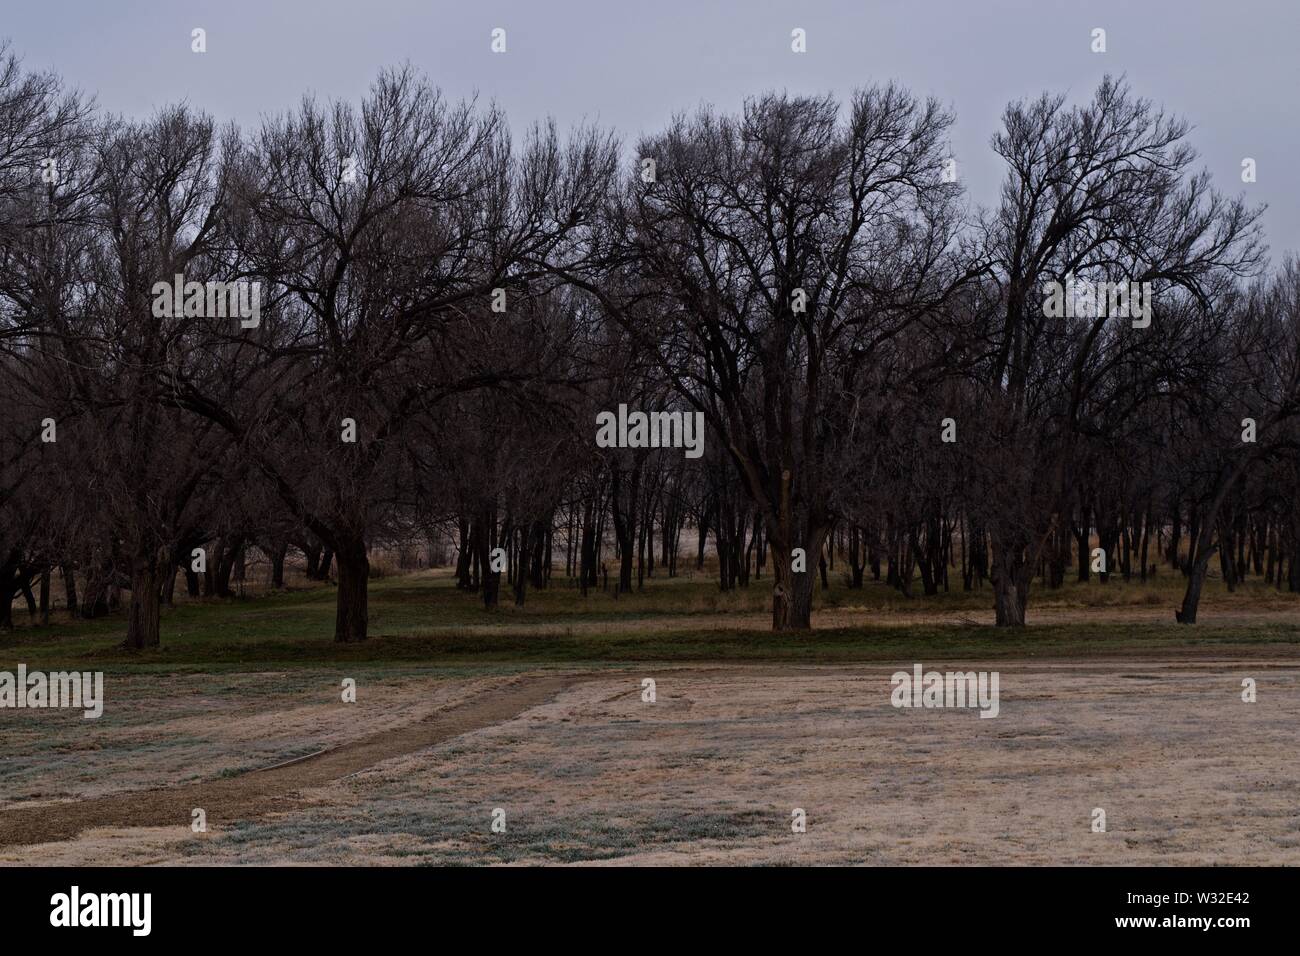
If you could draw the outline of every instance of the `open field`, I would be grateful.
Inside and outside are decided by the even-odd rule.
[[[160,651],[119,651],[121,621],[69,622],[16,630],[0,644],[0,668],[105,670],[105,714],[95,722],[68,711],[0,711],[0,863],[284,863],[451,864],[589,862],[658,863],[1300,863],[1300,765],[1293,735],[1300,718],[1300,601],[1258,586],[1210,593],[1196,628],[1172,624],[1176,576],[1143,586],[1112,582],[1036,592],[1028,628],[1010,633],[987,626],[987,591],[910,603],[882,586],[826,591],[811,634],[794,639],[765,631],[766,587],[722,596],[707,579],[652,582],[640,595],[581,597],[563,586],[529,594],[527,606],[486,614],[442,574],[424,573],[372,582],[372,640],[354,647],[331,642],[332,589],[321,587],[238,600],[186,603],[166,613]],[[890,705],[890,674],[917,662],[929,669],[994,670],[1001,674],[1001,711],[990,721],[971,710],[897,710]],[[1241,702],[1244,677],[1258,682],[1258,703]],[[1107,811],[1107,833],[1090,831],[1093,808]],[[807,833],[790,831],[795,807],[807,811]],[[357,703],[341,701],[342,679],[356,680]],[[190,830],[195,807],[207,813],[207,833]],[[656,680],[656,702],[642,701],[641,680]],[[492,833],[492,811],[505,810],[506,832]]]

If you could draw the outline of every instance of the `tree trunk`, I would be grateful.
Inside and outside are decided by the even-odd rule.
[[[161,599],[163,606],[170,607],[174,605],[174,597],[176,577],[178,567],[178,563],[174,559],[167,566],[162,579],[162,588]]]
[[[773,548],[774,585],[773,590],[773,631],[808,630],[811,626],[812,599],[816,577],[814,570],[806,565],[811,556],[819,555],[828,529],[824,525],[813,528],[801,544],[805,554],[805,570],[798,572],[792,571],[790,538],[769,533]]]
[[[0,630],[8,630],[12,628],[12,603],[18,589],[16,577],[18,560],[16,555],[12,558],[0,561]]]
[[[457,588],[463,590],[471,590],[471,583],[472,545],[469,518],[461,514],[458,518],[458,547],[456,572]]]
[[[477,561],[481,571],[482,594],[485,610],[492,611],[499,605],[499,596],[501,572],[492,568],[491,553],[494,548],[494,538],[498,545],[505,543],[509,529],[502,528],[501,538],[497,538],[497,520],[495,506],[480,512],[475,533]]]
[[[1026,560],[1023,548],[1013,545],[995,547],[991,576],[995,591],[995,624],[1000,627],[1024,627],[1031,567]]]
[[[128,622],[125,646],[136,650],[160,646],[160,589],[158,557],[155,553],[136,558],[132,565],[131,586],[131,596],[128,608]]]
[[[1253,459],[1253,454],[1241,454],[1226,474],[1221,473],[1213,498],[1206,512],[1201,518],[1198,532],[1191,543],[1195,550],[1193,559],[1188,562],[1188,583],[1181,608],[1175,611],[1177,623],[1195,625],[1200,597],[1207,568],[1216,548],[1211,544],[1219,513],[1225,499]]]
[[[707,505],[700,511],[698,526],[697,555],[696,570],[701,572],[704,566],[706,542],[708,537],[710,512],[713,505]]]
[[[271,554],[272,573],[271,581],[272,588],[280,589],[284,588],[284,573],[288,544],[284,542],[274,546],[275,550]]]
[[[863,574],[866,565],[861,553],[860,545],[861,535],[858,525],[850,524],[848,532],[848,561],[851,573],[850,588],[859,589],[863,587]]]
[[[51,570],[47,567],[41,574],[39,596],[40,624],[44,626],[49,624],[51,600],[50,601]]]
[[[75,576],[75,572],[70,564],[63,564],[61,568],[61,574],[64,582],[65,594],[65,604],[69,613],[75,616],[78,609],[78,602]]]
[[[1184,597],[1181,608],[1175,611],[1177,623],[1191,625],[1196,623],[1199,602],[1209,562],[1214,549],[1207,546],[1195,562],[1191,565]]]
[[[368,585],[369,565],[367,551],[363,540],[359,539],[339,540],[339,548],[334,557],[337,562],[338,589],[337,593],[335,642],[352,643],[364,641],[367,637],[368,617]]]
[[[31,580],[28,572],[24,567],[20,581],[20,589],[23,595],[28,611],[29,618],[35,618],[38,612],[36,599],[31,588]]]
[[[319,544],[303,545],[303,551],[306,564],[306,577],[310,580],[319,580],[319,564],[321,552],[321,547]]]

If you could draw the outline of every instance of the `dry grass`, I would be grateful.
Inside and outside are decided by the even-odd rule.
[[[651,863],[969,863],[1300,864],[1300,764],[1293,758],[1300,711],[1300,670],[1294,657],[1271,661],[1156,660],[960,663],[1002,672],[1001,716],[983,721],[972,711],[898,711],[889,706],[889,667],[640,667],[581,682],[552,701],[508,720],[304,792],[305,805],[292,812],[194,835],[186,827],[91,831],[75,841],[0,851],[0,861],[51,863],[249,863],[446,864],[590,862]],[[1248,675],[1259,682],[1259,703],[1240,701],[1240,679]],[[809,832],[795,835],[788,824],[794,806],[807,810]],[[658,680],[658,702],[641,702],[641,677]],[[1106,809],[1108,833],[1090,832],[1092,808]],[[491,811],[506,810],[507,833],[491,833]]]

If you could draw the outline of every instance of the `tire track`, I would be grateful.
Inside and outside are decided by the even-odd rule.
[[[143,827],[176,826],[190,823],[193,808],[204,808],[209,824],[223,825],[294,808],[299,802],[296,791],[329,783],[399,756],[430,747],[460,735],[506,722],[593,676],[581,674],[547,674],[522,679],[450,707],[430,717],[394,731],[386,731],[344,744],[310,758],[225,779],[210,780],[174,787],[130,792],[28,808],[18,806],[0,810],[0,846],[27,845],[71,840],[84,830],[101,827]]]

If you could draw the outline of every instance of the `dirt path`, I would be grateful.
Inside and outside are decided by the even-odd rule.
[[[242,774],[238,777],[27,808],[14,806],[0,811],[0,847],[66,841],[93,827],[171,826],[190,822],[193,809],[204,808],[210,827],[292,808],[297,803],[296,790],[321,785],[398,756],[424,749],[468,732],[501,723],[543,703],[587,677],[579,674],[545,674],[524,678],[451,707],[425,720],[354,741],[313,757],[274,768]]]

